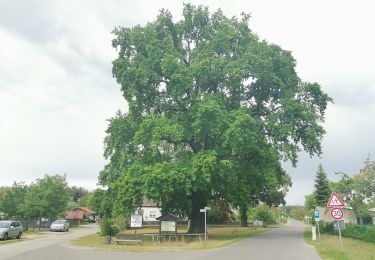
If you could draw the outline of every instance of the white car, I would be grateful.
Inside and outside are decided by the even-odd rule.
[[[18,221],[0,221],[0,239],[6,240],[10,237],[15,237],[18,239],[20,239],[22,235],[23,231],[23,229],[22,224]]]
[[[69,229],[69,221],[67,220],[57,220],[53,222],[50,227],[50,231],[68,231]]]

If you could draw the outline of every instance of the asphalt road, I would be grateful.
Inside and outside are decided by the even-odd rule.
[[[268,232],[263,233],[255,237],[250,238],[229,247],[207,250],[184,252],[165,252],[149,253],[127,252],[115,252],[101,251],[85,248],[76,247],[69,245],[68,240],[93,231],[89,229],[70,234],[63,237],[55,236],[48,239],[41,239],[8,245],[0,247],[0,259],[25,260],[39,260],[37,259],[60,260],[66,259],[73,260],[80,260],[84,259],[97,260],[108,259],[115,260],[119,259],[142,260],[161,260],[170,259],[189,260],[193,259],[216,260],[257,259],[266,260],[271,259],[284,260],[304,260],[302,259],[315,260],[320,259],[317,253],[313,247],[305,244],[303,238],[304,226],[300,223],[295,221],[291,221],[286,225],[279,228],[275,228]],[[24,245],[29,242],[33,242],[36,248],[32,249],[29,245]],[[7,258],[4,258],[3,249],[8,252]]]

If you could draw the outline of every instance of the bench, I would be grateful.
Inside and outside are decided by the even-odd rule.
[[[143,235],[141,234],[118,234],[116,237],[116,242],[117,244],[124,243],[128,243],[126,242],[133,243],[137,243],[139,246],[142,243],[143,239]]]

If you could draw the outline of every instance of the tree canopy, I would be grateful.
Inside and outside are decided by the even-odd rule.
[[[107,194],[111,196],[113,214],[129,214],[136,207],[140,206],[144,196],[160,204],[163,210],[188,216],[191,220],[190,232],[202,231],[203,223],[199,209],[206,206],[209,199],[222,199],[243,207],[262,201],[272,204],[282,203],[287,187],[291,185],[290,178],[280,165],[280,160],[290,160],[295,166],[299,150],[304,150],[311,155],[321,154],[321,140],[325,132],[322,126],[327,105],[331,100],[316,83],[302,82],[295,70],[296,62],[289,51],[284,50],[277,45],[262,40],[248,28],[249,15],[228,18],[219,10],[211,14],[206,7],[185,4],[183,11],[183,19],[175,22],[168,10],[162,10],[155,21],[129,28],[115,27],[113,45],[118,50],[118,57],[113,62],[113,74],[119,84],[129,108],[128,114],[119,112],[110,121],[105,140],[105,157],[110,162],[99,175],[99,183],[107,187]]]

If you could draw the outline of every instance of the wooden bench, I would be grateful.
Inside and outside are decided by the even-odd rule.
[[[118,234],[116,237],[116,242],[117,244],[124,243],[128,243],[126,242],[133,243],[137,243],[139,246],[142,243],[143,239],[143,235],[141,234]]]

